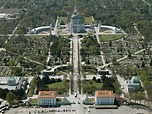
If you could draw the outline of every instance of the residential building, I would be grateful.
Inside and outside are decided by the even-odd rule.
[[[95,91],[95,105],[113,105],[115,100],[115,95],[112,90],[97,90],[99,91]]]
[[[41,106],[52,106],[56,105],[56,98],[57,94],[56,91],[39,91],[38,96],[38,105]]]
[[[132,91],[136,89],[140,89],[141,87],[141,83],[138,76],[134,76],[130,79],[132,80],[125,80],[126,86],[127,84],[128,91]]]

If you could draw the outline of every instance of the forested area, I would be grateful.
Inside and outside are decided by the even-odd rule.
[[[29,29],[40,26],[49,25],[50,23],[54,24],[57,17],[57,16],[61,16],[70,18],[71,15],[74,9],[75,4],[77,8],[79,13],[82,18],[90,16],[93,16],[96,22],[96,23],[100,23],[104,25],[110,25],[115,26],[124,30],[128,33],[135,33],[135,31],[133,27],[134,23],[136,23],[141,33],[148,38],[149,38],[151,34],[152,16],[151,0],[146,0],[147,2],[143,0],[90,0],[31,0],[6,0],[5,2],[1,0],[0,5],[4,8],[17,8],[22,9],[21,14],[24,14],[20,16],[19,20],[22,20],[21,24],[19,28],[18,33],[24,33],[28,32]],[[14,25],[10,22],[9,23],[4,21],[1,28],[6,28],[5,25],[10,25],[12,28],[13,26],[17,24],[13,22]],[[6,33],[11,33],[11,31],[7,31]],[[27,12],[26,16],[23,12]],[[8,30],[12,30],[9,27]],[[4,32],[4,30],[0,32]]]
[[[7,103],[14,104],[18,102],[19,102],[20,99],[21,101],[23,94],[24,96],[24,93],[22,89],[17,90],[13,90],[3,89],[0,88],[0,98],[5,99],[9,102]]]
[[[135,32],[134,28],[133,27],[135,23],[136,23],[140,31],[146,38],[150,38],[151,31],[152,17],[151,7],[142,0],[121,0],[109,0],[111,1],[105,0],[83,0],[83,3],[82,0],[77,0],[77,1],[79,12],[81,12],[81,15],[88,16],[92,15],[98,23],[100,23],[104,25],[111,25],[115,26],[124,30],[128,33],[130,33],[134,34]]]
[[[51,45],[50,49],[51,55],[54,57],[52,58],[51,59],[49,63],[49,65],[58,64],[67,64],[65,63],[69,62],[70,52],[69,53],[70,49],[70,40],[65,38],[61,36],[58,37],[51,35],[50,38]]]
[[[60,94],[69,91],[67,90],[68,88],[68,80],[64,79],[62,80],[59,78],[56,79],[52,78],[51,79],[47,76],[45,76],[41,79],[40,77],[35,76],[32,80],[30,84],[30,88],[27,95],[28,97],[31,96],[36,93],[36,94],[40,91],[53,90],[58,92],[58,94]],[[60,86],[61,83],[61,88]],[[57,85],[59,86],[56,86]]]
[[[100,47],[99,49],[100,46],[97,41],[95,37],[96,36],[90,36],[86,37],[82,40],[81,45],[82,46],[80,50],[81,58],[82,56],[82,61],[84,61],[88,63],[89,59],[88,61],[87,56],[89,58],[91,56],[96,56],[100,55]]]

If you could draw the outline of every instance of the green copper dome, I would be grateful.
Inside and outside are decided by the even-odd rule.
[[[7,79],[10,81],[16,81],[14,77],[11,77]]]
[[[7,84],[7,85],[11,86],[15,86],[16,84],[16,79],[14,77],[10,77],[9,79],[8,77]]]
[[[71,19],[80,19],[79,15],[77,13],[73,13],[71,17]]]

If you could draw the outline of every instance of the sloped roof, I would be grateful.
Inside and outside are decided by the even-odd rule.
[[[9,80],[7,81],[15,81],[17,80],[13,77],[11,77],[7,79]]]
[[[38,98],[56,98],[57,94],[56,95],[56,91],[39,91],[38,96]]]
[[[114,97],[115,97],[115,96],[112,90],[97,90],[99,91],[95,91],[95,97],[102,98],[106,98],[111,97],[109,98]]]

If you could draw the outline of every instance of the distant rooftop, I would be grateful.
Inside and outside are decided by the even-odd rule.
[[[17,80],[13,77],[9,77],[11,78],[8,78],[8,80],[13,81]]]
[[[0,13],[4,13],[9,14],[19,13],[22,9],[14,8],[2,8],[4,9],[0,9]]]
[[[16,90],[16,86],[3,85],[0,85],[1,90],[2,89],[15,90]]]
[[[95,96],[99,98],[111,97],[115,97],[115,96],[112,90],[97,90],[99,91],[95,91]]]
[[[3,84],[6,85],[8,80],[16,80],[18,82],[19,81],[19,77],[0,77],[0,84],[3,85]]]
[[[38,98],[56,98],[57,94],[56,95],[56,91],[39,91],[38,96]]]
[[[129,85],[141,85],[141,83],[138,76],[134,76],[130,79],[132,80],[125,80],[125,83]]]
[[[0,13],[0,19],[5,17],[6,15],[6,13]]]

